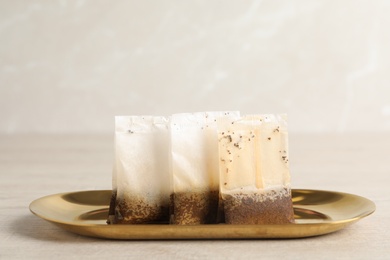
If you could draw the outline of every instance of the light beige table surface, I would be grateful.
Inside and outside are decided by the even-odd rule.
[[[111,188],[111,171],[113,156],[113,141],[111,136],[0,136],[0,217],[0,259],[30,258],[49,259],[76,259],[83,258],[106,259],[212,259],[266,259],[275,258],[298,259],[390,259],[390,135],[377,134],[353,135],[298,135],[290,134],[290,154],[292,181],[293,188],[303,188],[341,191],[356,194],[373,200],[378,208],[374,214],[338,232],[313,238],[286,240],[246,240],[170,241],[113,241],[88,238],[69,233],[31,214],[28,208],[30,202],[42,196],[62,192]]]

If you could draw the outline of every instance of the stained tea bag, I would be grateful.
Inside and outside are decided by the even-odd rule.
[[[191,113],[176,114],[171,117],[171,167],[173,178],[173,215],[170,223],[184,225],[217,223],[219,192],[219,177],[218,146],[217,127],[216,120],[218,117],[235,118],[239,118],[239,112],[202,112],[189,114]]]
[[[115,119],[115,162],[113,176],[113,194],[110,205],[110,209],[108,222],[111,224],[133,224],[159,222],[169,220],[169,197],[171,193],[171,187],[169,167],[169,130],[168,119],[163,117],[143,116],[117,116]]]
[[[289,166],[288,161],[288,138],[286,118],[284,115],[256,115],[254,116],[246,116],[233,122],[225,119],[218,119],[218,126],[220,165],[220,182],[221,196],[224,203],[225,222],[229,224],[282,224],[294,222],[294,218],[291,195]]]

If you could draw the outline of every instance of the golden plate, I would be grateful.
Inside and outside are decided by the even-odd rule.
[[[339,192],[313,190],[296,189],[292,191],[294,210],[296,223],[283,225],[234,225],[220,224],[185,226],[162,224],[132,225],[107,225],[106,221],[111,194],[111,190],[83,191],[50,195],[33,201],[30,205],[30,210],[36,215],[59,226],[68,231],[82,235],[93,237],[113,239],[251,239],[274,238],[298,238],[322,235],[339,230],[369,215],[375,211],[375,204],[368,199],[355,195]]]

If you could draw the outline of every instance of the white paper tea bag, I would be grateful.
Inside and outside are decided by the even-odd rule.
[[[112,224],[126,224],[149,223],[159,221],[169,221],[169,198],[171,193],[171,187],[169,167],[169,130],[168,119],[163,117],[143,116],[117,116],[115,119],[115,162],[113,176],[113,196],[110,205],[110,214],[108,222]]]
[[[173,216],[170,223],[184,225],[217,223],[219,192],[219,176],[218,147],[217,126],[216,121],[218,117],[229,117],[239,118],[239,112],[201,112],[197,113],[192,113],[174,114],[171,118],[171,167],[173,178]]]
[[[220,182],[221,196],[224,204],[225,222],[229,224],[281,224],[294,222],[294,217],[291,197],[289,168],[288,163],[288,138],[286,118],[284,115],[255,115],[243,117],[239,120],[234,121],[223,119],[218,119],[219,152],[220,158]]]

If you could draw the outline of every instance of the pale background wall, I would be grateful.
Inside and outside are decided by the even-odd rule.
[[[121,114],[157,114],[168,115],[172,113],[211,110],[240,110],[244,113],[289,113],[290,132],[337,132],[390,131],[390,1],[323,0],[281,1],[143,1],[108,0],[44,1],[0,0],[0,133],[111,133],[113,129],[113,116]]]

